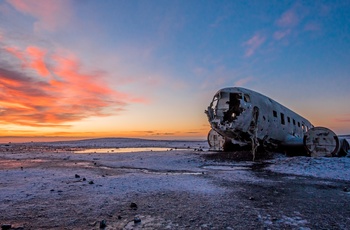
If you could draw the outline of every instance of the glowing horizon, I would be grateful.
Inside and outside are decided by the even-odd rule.
[[[315,2],[268,3],[252,1],[242,2],[223,1],[219,2],[193,1],[189,2],[135,1],[128,2],[110,1],[77,2],[72,0],[49,1],[41,0],[0,0],[0,138],[34,139],[39,137],[62,138],[127,137],[166,139],[205,139],[210,128],[204,111],[217,90],[225,87],[240,86],[254,90],[270,97],[304,117],[316,126],[328,127],[338,134],[350,134],[350,89],[350,69],[349,20],[346,13],[350,10],[350,3],[327,1],[321,3]]]

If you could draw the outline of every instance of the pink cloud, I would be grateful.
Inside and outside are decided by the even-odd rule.
[[[15,57],[20,61],[22,62],[22,68],[24,67],[31,68],[37,72],[41,76],[45,77],[49,75],[49,72],[46,65],[45,60],[46,51],[37,47],[33,46],[29,46],[23,51],[16,47],[4,47],[4,50],[11,54]]]
[[[49,75],[50,74],[46,66],[46,64],[44,60],[46,53],[47,52],[37,47],[35,47],[31,46],[26,49],[27,54],[29,54],[31,60],[30,65],[31,67],[37,71],[39,75],[44,76],[44,77]]]
[[[293,7],[291,8],[282,14],[282,15],[276,22],[277,25],[281,27],[292,27],[298,24],[300,20],[298,16],[296,11],[296,7]]]
[[[37,31],[43,30],[54,31],[59,27],[64,26],[68,22],[71,15],[69,4],[70,4],[68,0],[51,1],[45,0],[7,0],[7,2],[13,6],[16,10],[20,12],[31,16],[37,19],[34,25],[34,29]]]
[[[336,122],[350,122],[350,118],[346,119],[336,119]]]
[[[20,52],[19,48],[15,47],[11,47],[8,46],[4,47],[4,50],[11,54],[21,61],[22,62],[24,63],[25,62],[25,58],[21,51]]]
[[[234,85],[240,87],[238,86],[243,86],[247,83],[253,80],[253,78],[251,77],[246,77],[248,78],[243,78],[237,81],[236,81]]]
[[[277,31],[273,34],[273,36],[275,40],[280,40],[287,36],[291,33],[291,30],[289,29],[285,30],[281,30]]]
[[[253,55],[258,48],[265,42],[266,38],[266,37],[259,34],[255,34],[254,36],[244,43],[244,47],[245,45],[247,48],[245,53],[245,57],[249,57]]]
[[[338,118],[334,119],[336,123],[337,122],[344,123],[350,122],[350,114],[346,114],[344,115],[340,118]]]
[[[320,24],[311,22],[309,23],[307,23],[304,28],[305,31],[320,31],[321,29],[321,28]]]
[[[300,4],[301,3],[296,3],[282,14],[275,22],[275,24],[280,28],[273,33],[273,38],[276,40],[281,40],[286,38],[293,34],[297,34],[297,28],[302,22],[302,21],[306,16],[309,12],[309,10],[305,7]]]
[[[202,67],[197,67],[193,69],[193,73],[196,75],[200,76],[206,74],[207,74],[208,71],[206,71],[208,70]]]
[[[119,113],[124,110],[125,106],[131,103],[143,103],[148,102],[146,98],[135,97],[126,93],[120,92],[110,88],[104,80],[107,74],[106,72],[94,70],[86,70],[78,58],[73,54],[69,52],[49,52],[39,47],[33,46],[29,46],[24,49],[9,47],[3,48],[7,53],[19,61],[21,67],[18,69],[18,62],[10,61],[11,65],[0,62],[0,97],[1,119],[0,123],[5,124],[13,124],[37,127],[47,127],[64,126],[66,122],[77,121],[93,116],[106,116]]]

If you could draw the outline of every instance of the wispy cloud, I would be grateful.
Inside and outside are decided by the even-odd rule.
[[[153,136],[172,136],[176,135],[176,133],[170,132],[159,132],[151,134]]]
[[[350,122],[350,114],[346,114],[344,115],[340,118],[336,118],[335,121],[335,122],[344,123]]]
[[[215,28],[220,26],[221,23],[226,20],[229,16],[228,14],[224,14],[226,15],[221,15],[217,17],[215,21],[213,23],[209,24],[209,27]]]
[[[308,23],[304,26],[304,30],[307,31],[320,31],[321,29],[321,25],[318,23],[314,22],[310,22]]]
[[[297,11],[298,7],[294,6],[292,7],[283,13],[279,19],[277,19],[276,24],[280,27],[291,27],[295,26],[299,23],[300,19],[298,13],[297,15]]]
[[[245,77],[247,78],[238,79],[240,80],[236,81],[234,85],[237,86],[243,86],[247,83],[253,80],[253,78],[251,77]]]
[[[29,15],[33,17],[37,20],[34,25],[34,30],[38,31],[41,30],[55,31],[59,27],[66,25],[69,21],[71,13],[70,1],[66,0],[55,1],[39,0],[6,0],[11,5],[18,11],[24,14]]]
[[[315,11],[320,14],[318,7],[314,8],[304,5],[298,2],[291,6],[281,13],[279,17],[274,20],[274,28],[271,30],[265,30],[263,35],[261,31],[255,32],[254,36],[253,36],[242,44],[246,47],[245,52],[245,57],[249,57],[255,54],[258,49],[264,44],[268,44],[269,48],[274,47],[278,43],[285,45],[291,44],[290,38],[295,39],[302,33],[308,31],[310,32],[321,31],[321,24],[316,21],[309,21],[308,15]]]
[[[301,19],[297,13],[297,7],[293,6],[282,14],[275,22],[275,23],[278,28],[273,34],[273,39],[277,40],[278,41],[286,38],[291,35],[296,26],[298,25]]]
[[[203,71],[203,75],[200,75],[202,79],[201,80],[200,89],[204,90],[215,89],[229,83],[231,84],[230,80],[231,80],[234,73],[230,70],[228,70],[225,66],[221,65],[216,67],[213,71]]]
[[[345,118],[343,119],[337,119],[334,121],[339,122],[350,122],[350,118],[347,119]]]
[[[48,76],[50,74],[46,66],[46,63],[44,62],[45,54],[46,56],[46,51],[38,48],[36,47],[31,46],[27,48],[26,51],[29,56],[30,60],[29,66],[36,70],[38,73],[40,75],[44,77]]]
[[[290,35],[295,34],[295,31],[297,31],[299,26],[302,24],[305,18],[308,13],[308,9],[299,3],[296,3],[284,12],[282,14],[275,22],[276,27],[277,25],[277,29],[273,34],[273,38],[276,40],[280,40],[288,38]]]
[[[291,33],[291,29],[285,29],[283,30],[279,30],[275,32],[274,31],[273,38],[276,40],[280,40],[287,36]]]
[[[145,99],[132,97],[131,95],[117,91],[109,87],[104,80],[107,74],[103,71],[93,70],[88,71],[74,54],[67,52],[50,52],[37,46],[29,46],[23,49],[7,46],[5,47],[0,47],[3,51],[1,57],[4,61],[0,63],[0,112],[2,119],[0,123],[5,124],[13,124],[37,127],[52,127],[66,125],[67,122],[78,121],[91,116],[105,116],[118,113],[123,110],[128,103],[145,102]]]
[[[265,42],[266,38],[266,37],[258,33],[255,34],[255,35],[245,42],[244,43],[245,48],[246,46],[245,57],[249,57],[253,55],[260,46]]]

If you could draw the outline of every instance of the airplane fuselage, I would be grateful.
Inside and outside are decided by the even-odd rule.
[[[277,102],[268,97],[254,91],[239,87],[232,87],[219,90],[215,95],[206,113],[212,129],[224,137],[228,138],[241,144],[250,144],[255,137],[259,142],[265,145],[277,145],[285,143],[291,143],[294,138],[302,140],[304,135],[313,125],[306,119]]]

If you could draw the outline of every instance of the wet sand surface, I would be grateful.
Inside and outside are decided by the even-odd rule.
[[[211,152],[195,151],[195,148],[201,149],[206,144],[196,143],[161,144],[157,147],[170,147],[173,151],[150,151],[126,153],[114,153],[78,154],[73,152],[89,147],[76,145],[40,145],[32,144],[24,145],[16,144],[2,145],[0,149],[0,224],[4,227],[11,224],[11,229],[348,229],[350,225],[350,180],[329,179],[280,173],[269,170],[270,161],[264,160],[253,162],[228,159]]]

